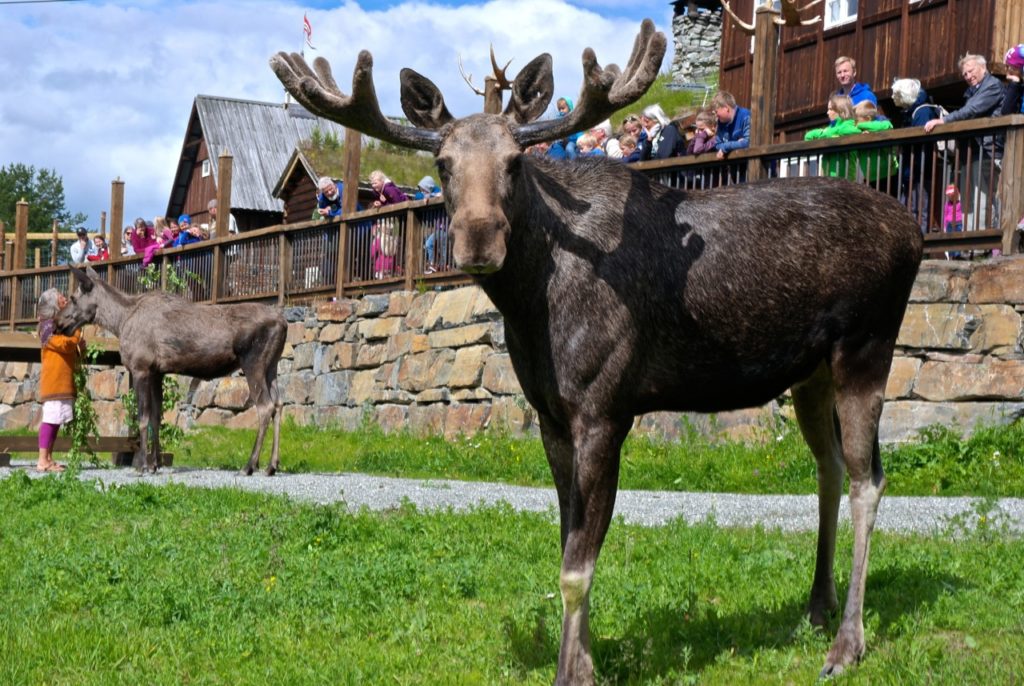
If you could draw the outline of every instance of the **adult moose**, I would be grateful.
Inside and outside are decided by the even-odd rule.
[[[457,266],[474,277],[505,317],[507,348],[525,395],[539,414],[542,437],[559,498],[563,554],[560,581],[564,612],[557,684],[593,682],[588,623],[589,596],[596,560],[614,509],[621,446],[635,415],[656,410],[711,412],[763,404],[791,387],[799,425],[818,462],[820,519],[817,560],[809,601],[810,619],[820,626],[838,605],[833,574],[836,528],[844,471],[849,472],[854,541],[851,581],[843,618],[822,672],[832,674],[856,662],[864,652],[862,613],[870,535],[885,482],[876,438],[884,390],[897,335],[923,248],[914,219],[895,202],[865,187],[829,179],[793,179],[699,192],[671,190],[624,166],[600,160],[565,163],[522,155],[524,147],[591,127],[640,97],[654,80],[665,51],[666,39],[645,19],[624,72],[614,65],[601,69],[589,47],[583,53],[584,82],[576,108],[567,118],[539,121],[553,92],[550,55],[538,56],[517,75],[506,112],[453,119],[434,83],[408,68],[401,71],[401,105],[412,126],[400,126],[382,116],[374,91],[370,53],[359,53],[350,96],[340,92],[327,61],[317,57],[311,69],[298,54],[277,53],[270,64],[288,91],[311,111],[385,141],[433,152],[444,187]]]
[[[206,380],[225,376],[241,368],[249,385],[250,399],[258,411],[259,426],[253,450],[243,473],[250,476],[256,470],[267,428],[273,418],[274,432],[271,458],[265,473],[272,476],[279,467],[281,404],[276,380],[277,366],[285,344],[287,325],[279,309],[259,304],[201,305],[158,291],[135,296],[126,294],[105,282],[90,266],[86,272],[71,266],[79,287],[67,306],[58,313],[56,324],[60,330],[74,330],[86,323],[95,323],[118,336],[122,363],[130,373],[138,402],[140,428],[149,427],[151,446],[147,456],[147,442],[143,439],[133,461],[135,469],[155,471],[159,465],[159,429],[162,418],[162,379],[167,373],[178,373]]]

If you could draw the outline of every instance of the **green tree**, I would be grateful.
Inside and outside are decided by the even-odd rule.
[[[62,227],[72,228],[83,224],[88,220],[84,213],[72,213],[66,208],[64,190],[62,177],[54,170],[40,169],[20,163],[12,163],[0,168],[0,218],[11,231],[14,227],[17,202],[22,199],[29,203],[29,232],[44,232],[50,230],[55,218]]]

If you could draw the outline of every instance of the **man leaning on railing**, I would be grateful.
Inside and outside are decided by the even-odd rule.
[[[969,182],[965,215],[965,227],[970,230],[994,227],[998,224],[998,201],[994,196],[997,187],[1002,155],[1003,139],[1001,135],[988,134],[975,140],[981,149],[980,159],[970,160],[971,155],[959,155],[960,166],[957,172],[960,183]],[[1000,116],[1003,99],[1003,87],[1000,81],[988,71],[986,59],[982,55],[966,54],[958,63],[962,76],[968,87],[964,93],[965,105],[954,112],[929,120],[924,127],[926,133],[931,133],[937,125],[976,118]],[[992,217],[987,216],[990,203],[993,207]]]

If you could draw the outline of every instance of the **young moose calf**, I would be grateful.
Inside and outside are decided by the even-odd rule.
[[[259,427],[252,454],[242,473],[250,476],[256,468],[269,421],[274,420],[274,434],[271,458],[265,473],[272,476],[278,468],[281,413],[281,404],[276,380],[277,366],[285,344],[287,325],[279,309],[255,303],[220,305],[193,304],[181,298],[161,292],[150,292],[135,296],[126,294],[105,282],[91,267],[86,271],[71,267],[79,286],[69,303],[55,318],[59,330],[72,331],[87,323],[96,323],[117,336],[123,365],[130,372],[139,407],[139,425],[143,432],[148,425],[152,445],[147,459],[146,441],[142,440],[133,462],[136,469],[155,471],[159,465],[159,428],[162,417],[162,381],[165,374],[176,373],[207,380],[225,376],[241,368],[249,385],[250,399],[258,411]]]

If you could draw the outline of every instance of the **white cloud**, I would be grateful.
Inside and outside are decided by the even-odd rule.
[[[152,216],[164,212],[194,96],[204,94],[267,101],[283,99],[282,87],[267,65],[275,51],[299,49],[303,8],[286,2],[210,2],[189,4],[144,2],[117,5],[66,3],[6,6],[0,14],[0,68],[6,76],[0,83],[0,165],[18,162],[54,169],[63,176],[69,210],[88,213],[90,227],[98,227],[100,210],[109,206],[110,182],[118,177],[125,181],[125,217]],[[361,48],[372,51],[377,95],[386,114],[399,114],[398,73],[409,66],[434,81],[444,94],[450,110],[458,117],[480,110],[482,102],[463,81],[458,69],[458,56],[478,86],[490,70],[489,45],[502,65],[511,58],[510,77],[542,51],[553,54],[556,96],[576,94],[581,81],[580,55],[586,45],[594,48],[601,64],[626,61],[640,22],[606,0],[591,0],[573,5],[560,0],[495,0],[452,8],[413,1],[370,12],[351,1],[329,10],[308,10],[318,51],[307,50],[308,59],[320,54],[330,61],[341,88],[348,91],[354,59]],[[667,11],[655,21],[666,31],[670,17]]]

